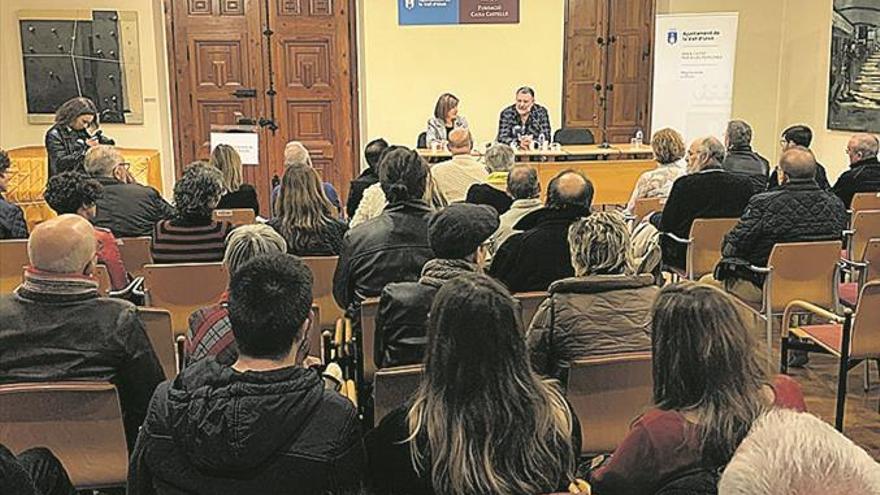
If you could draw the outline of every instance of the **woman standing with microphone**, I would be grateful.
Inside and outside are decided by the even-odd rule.
[[[99,120],[96,106],[90,99],[83,97],[76,97],[67,101],[58,108],[55,115],[55,124],[46,132],[45,143],[48,155],[49,177],[68,171],[75,171],[84,172],[83,162],[86,151],[90,148],[99,144],[111,145],[116,144],[113,140],[102,135],[102,131],[98,130]],[[90,134],[89,130],[97,130],[94,135]]]

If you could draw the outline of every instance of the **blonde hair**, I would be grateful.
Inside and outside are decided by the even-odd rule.
[[[291,141],[286,144],[284,151],[284,166],[301,165],[311,167],[313,166],[310,155],[306,147],[301,142],[295,141]]]
[[[283,254],[287,252],[287,245],[283,237],[270,226],[263,224],[255,224],[241,226],[233,230],[226,239],[226,247],[223,262],[226,266],[230,276],[237,272],[239,267],[249,260],[256,256],[268,254]]]
[[[219,144],[214,150],[211,155],[210,164],[219,170],[222,175],[222,181],[226,192],[233,192],[238,191],[242,183],[242,162],[239,154],[233,147],[223,144]]]
[[[98,145],[88,149],[84,157],[84,170],[90,175],[98,177],[109,177],[113,175],[114,169],[122,162],[122,155],[115,147],[108,145]]]
[[[630,247],[630,232],[623,215],[616,211],[594,213],[587,217],[578,220],[570,226],[568,236],[572,263],[576,276],[619,274],[632,274],[634,270],[634,263]]]
[[[682,159],[685,155],[686,151],[686,146],[680,133],[673,129],[669,128],[664,128],[654,133],[651,140],[651,145],[657,161],[661,164],[670,164]]]
[[[318,231],[334,219],[334,209],[324,192],[321,179],[317,171],[306,165],[290,165],[285,171],[281,181],[281,188],[275,206],[275,213],[280,219],[280,232],[291,248],[302,249],[307,243],[309,236],[317,235]]]

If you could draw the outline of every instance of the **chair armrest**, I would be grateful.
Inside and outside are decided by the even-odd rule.
[[[666,232],[661,232],[661,235],[665,236],[674,241],[678,243],[688,245],[692,243],[694,241],[691,239],[684,239],[679,237],[672,233]]]
[[[784,334],[788,331],[791,315],[797,310],[804,310],[811,313],[826,319],[831,322],[841,324],[846,320],[845,316],[841,316],[811,303],[801,300],[794,300],[787,305],[782,320],[783,325],[782,329]],[[848,309],[844,310],[845,315],[852,312]]]
[[[772,272],[773,268],[772,266],[764,267],[760,267],[752,265],[748,265],[746,268],[751,271],[755,273],[762,274],[768,274]]]
[[[144,292],[137,289],[142,288],[142,286],[144,279],[143,277],[136,277],[125,287],[117,291],[108,291],[108,297],[124,298],[125,295],[129,294],[133,294],[140,297],[144,297]]]
[[[859,262],[851,260],[845,258],[841,258],[840,261],[841,268],[852,268],[858,270],[862,270],[868,267],[868,262]]]
[[[844,230],[841,234],[845,237],[851,237],[854,235],[855,231],[853,230]]]

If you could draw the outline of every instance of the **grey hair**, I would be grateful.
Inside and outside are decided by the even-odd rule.
[[[284,166],[301,165],[311,167],[313,167],[312,161],[309,153],[306,147],[300,142],[296,141],[292,141],[287,143],[284,149]]]
[[[575,222],[569,229],[568,238],[571,255],[571,260],[576,276],[626,274],[632,274],[634,270],[634,264],[630,247],[630,232],[623,215],[617,211],[606,211],[592,214]]]
[[[182,177],[174,185],[174,200],[178,216],[185,219],[189,219],[210,217],[223,192],[223,181],[222,172],[205,162],[198,161],[191,164],[186,168]]]
[[[121,161],[121,154],[115,147],[108,145],[97,145],[89,149],[86,153],[84,159],[84,169],[90,175],[97,177],[108,177],[112,176],[114,169]]]
[[[741,120],[733,120],[728,123],[726,133],[730,147],[745,147],[751,144],[753,132],[749,124]]]
[[[698,162],[701,166],[703,168],[710,164],[720,166],[725,159],[726,151],[723,144],[716,138],[711,136],[703,138],[697,140],[697,153],[699,157]]]
[[[495,143],[485,152],[485,162],[491,171],[500,172],[509,171],[515,160],[515,154],[512,147],[503,143]]]
[[[880,151],[880,138],[871,134],[858,134],[854,136],[855,146],[850,148],[852,151],[860,153],[863,158],[869,158],[876,157]]]
[[[252,224],[238,227],[229,234],[226,240],[226,248],[223,262],[227,269],[230,276],[236,273],[243,264],[256,256],[272,254],[285,254],[287,250],[287,244],[283,237],[273,228],[264,224]]]

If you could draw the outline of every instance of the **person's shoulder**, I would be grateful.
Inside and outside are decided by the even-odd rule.
[[[322,392],[322,397],[315,410],[313,417],[317,421],[324,425],[323,427],[336,432],[337,438],[349,435],[358,428],[358,414],[356,409],[350,400],[333,390],[324,389]]]
[[[239,187],[238,191],[239,193],[256,195],[256,190],[254,186],[250,184],[244,183],[242,183]]]
[[[23,215],[23,211],[20,206],[15,204],[8,201],[4,198],[0,197],[0,213],[5,215],[12,216],[19,214]]]

